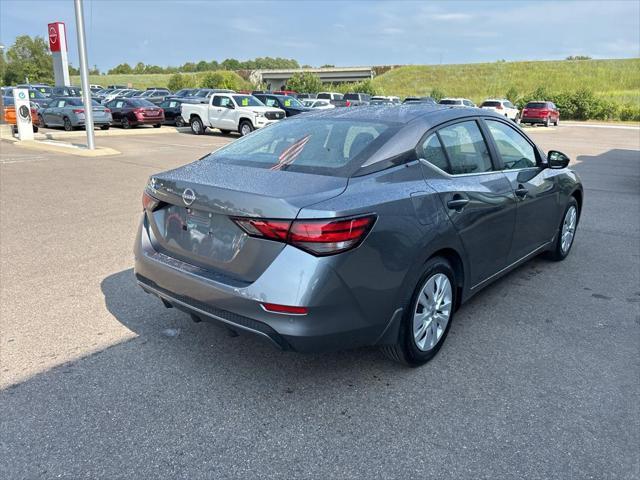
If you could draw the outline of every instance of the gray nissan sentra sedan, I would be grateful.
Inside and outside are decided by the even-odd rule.
[[[152,176],[143,194],[143,215],[135,246],[135,271],[140,287],[161,299],[166,307],[175,307],[190,313],[193,319],[220,321],[234,330],[256,333],[284,350],[317,351],[379,344],[390,358],[412,365],[422,365],[436,354],[444,342],[457,308],[481,288],[540,253],[560,261],[570,253],[584,197],[580,178],[568,167],[569,159],[559,151],[542,152],[513,122],[485,110],[423,105],[406,105],[336,109],[304,114],[257,131],[183,167]]]

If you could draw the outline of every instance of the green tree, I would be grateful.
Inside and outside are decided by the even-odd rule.
[[[445,97],[445,93],[440,89],[436,87],[434,87],[431,91],[429,96],[430,96],[437,102],[438,102],[443,98]]]
[[[210,70],[208,62],[202,60],[196,64],[196,71],[201,72]]]
[[[208,72],[200,76],[199,82],[199,86],[203,88],[222,88],[236,90],[242,90],[251,88],[250,84],[237,74],[238,73],[223,70],[219,70],[214,72]]]
[[[237,59],[229,58],[223,61],[220,65],[222,69],[227,70],[236,70],[241,69],[241,65],[239,61]]]
[[[75,76],[79,76],[80,74],[80,70],[79,68],[75,68],[70,62],[68,65],[68,69],[69,75]]]
[[[128,63],[122,63],[124,64],[120,64],[113,68],[108,71],[108,74],[129,74],[133,73],[133,69],[131,67]]]
[[[136,74],[141,74],[145,73],[145,64],[142,62],[138,62],[133,69],[133,73]]]
[[[303,93],[317,93],[322,89],[323,85],[318,75],[308,72],[296,72],[291,76],[287,82],[288,89]]]
[[[7,60],[3,76],[4,84],[10,85],[23,82],[28,78],[31,83],[41,82],[45,83],[53,83],[53,64],[51,54],[49,53],[48,46],[43,37],[37,36],[33,38],[28,35],[22,35],[17,37],[14,44],[8,49],[6,54]]]
[[[195,85],[194,76],[190,74],[186,74],[174,73],[169,79],[167,86],[170,90],[175,91],[185,88],[193,88]]]

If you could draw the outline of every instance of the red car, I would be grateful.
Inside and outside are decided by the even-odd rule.
[[[114,125],[119,125],[126,129],[136,126],[146,124],[151,124],[156,128],[160,128],[165,119],[164,110],[151,102],[143,99],[135,98],[117,98],[105,104],[111,111]]]
[[[560,113],[554,103],[549,101],[535,101],[531,102],[528,102],[521,112],[521,123],[532,125],[538,123],[542,124],[547,127],[551,124],[558,125],[559,121]]]

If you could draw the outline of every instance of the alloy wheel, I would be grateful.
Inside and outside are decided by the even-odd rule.
[[[241,128],[241,132],[242,136],[249,135],[247,134],[251,133],[251,127],[246,123],[244,123]]]
[[[562,227],[561,236],[561,248],[564,255],[570,250],[575,233],[577,222],[577,210],[575,206],[571,205],[567,211],[564,218]]]
[[[415,344],[422,351],[428,351],[434,348],[438,343],[445,332],[451,316],[452,308],[452,300],[453,296],[451,283],[447,275],[441,273],[437,273],[427,279],[419,294],[414,310],[413,321],[413,332]]]

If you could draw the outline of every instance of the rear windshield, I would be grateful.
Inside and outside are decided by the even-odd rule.
[[[481,104],[481,107],[497,107],[501,106],[501,103],[497,101],[486,101]]]
[[[450,100],[444,99],[439,102],[439,103],[443,105],[460,105],[462,101],[458,100]]]
[[[528,103],[527,103],[525,108],[534,108],[532,109],[541,108],[546,108],[546,103],[544,102],[530,102]]]
[[[343,96],[343,100],[360,100],[360,94],[354,93],[348,93]]]
[[[290,119],[259,130],[228,145],[205,157],[222,163],[274,170],[283,170],[306,173],[344,177],[353,174],[366,158],[381,146],[399,127],[394,124],[334,119]]]
[[[156,105],[151,102],[147,100],[135,98],[128,100],[128,104],[137,107],[155,107]]]

